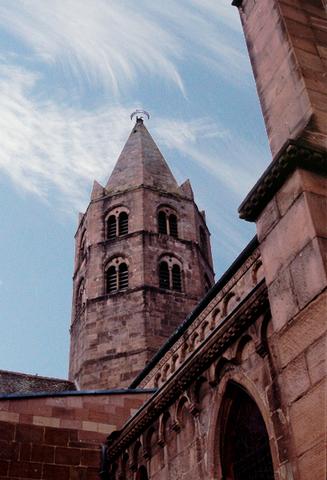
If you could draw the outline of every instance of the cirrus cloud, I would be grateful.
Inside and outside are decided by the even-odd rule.
[[[155,2],[147,0],[130,1],[102,0],[42,0],[18,0],[0,4],[0,27],[14,37],[20,40],[29,53],[42,63],[55,68],[61,67],[63,72],[70,72],[80,85],[85,81],[105,87],[115,94],[134,83],[140,74],[146,73],[150,75],[165,78],[174,84],[185,94],[184,83],[179,70],[182,64],[192,59],[215,68],[222,75],[240,84],[239,75],[246,72],[246,56],[238,51],[234,37],[241,34],[236,12],[225,4],[214,0],[195,0]]]

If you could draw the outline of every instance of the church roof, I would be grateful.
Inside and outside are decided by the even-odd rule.
[[[171,193],[180,193],[178,185],[162,154],[145,126],[142,119],[138,118],[134,127],[120,155],[106,186],[107,191],[114,193],[143,185]]]
[[[49,377],[21,373],[12,371],[0,370],[0,395],[5,394],[39,392],[60,392],[77,390],[73,382],[67,380]]]

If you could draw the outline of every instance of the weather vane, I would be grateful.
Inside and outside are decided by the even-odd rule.
[[[149,113],[147,111],[139,109],[137,109],[131,114],[130,119],[131,117],[131,121],[135,115],[137,120],[142,119],[143,121],[144,117],[147,117],[148,120],[150,117]]]

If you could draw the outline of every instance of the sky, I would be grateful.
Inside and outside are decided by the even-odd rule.
[[[146,109],[151,116],[146,125],[166,159],[179,183],[190,178],[199,208],[205,209],[210,232],[217,280],[255,234],[255,226],[237,218],[237,208],[271,160],[265,129],[237,10],[226,0],[82,0],[0,0],[0,193],[1,211],[0,234],[0,324],[3,338],[0,351],[0,369],[67,378],[74,242],[78,212],[86,210],[94,178],[104,185],[133,126],[129,115],[137,108]]]

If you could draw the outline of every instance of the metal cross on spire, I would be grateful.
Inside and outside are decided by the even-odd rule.
[[[148,112],[144,110],[138,109],[137,109],[130,115],[131,121],[136,115],[136,121],[141,120],[142,120],[146,117],[148,120],[150,117],[150,116]]]

